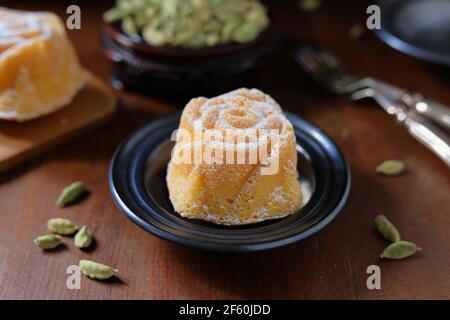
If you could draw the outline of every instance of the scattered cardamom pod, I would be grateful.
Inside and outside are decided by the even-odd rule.
[[[298,3],[300,10],[309,12],[314,11],[320,8],[321,4],[321,0],[299,0]]]
[[[49,220],[48,220],[47,224],[48,230],[54,233],[62,235],[71,235],[73,234],[78,230],[78,226],[76,224],[69,220],[64,218],[54,218]]]
[[[348,34],[350,39],[353,40],[358,40],[363,34],[365,29],[364,28],[363,24],[359,23],[355,23],[350,29]]]
[[[421,250],[422,249],[412,242],[402,240],[400,241],[394,242],[385,248],[381,255],[381,258],[394,259],[403,259],[410,256],[414,255],[416,252]]]
[[[402,174],[404,172],[405,166],[403,162],[398,160],[388,160],[384,161],[376,167],[376,172],[380,173],[384,175],[393,176]]]
[[[395,226],[383,215],[378,215],[375,219],[375,223],[380,234],[386,239],[392,242],[400,241],[401,237],[399,232]]]
[[[102,280],[107,279],[111,277],[116,275],[118,273],[118,269],[113,268],[109,266],[89,260],[80,260],[79,265],[80,268],[83,274],[90,278]]]
[[[76,234],[74,238],[74,243],[76,247],[81,248],[86,248],[90,246],[92,242],[92,235],[90,231],[88,230],[86,226],[83,226]]]
[[[78,181],[71,184],[64,189],[60,195],[57,201],[57,205],[61,207],[63,207],[72,203],[76,201],[80,198],[80,196],[86,192],[86,189],[83,182],[82,181]]]
[[[34,241],[34,243],[38,245],[41,248],[45,250],[52,249],[62,244],[62,237],[58,235],[51,234],[49,235],[44,235],[37,237]]]

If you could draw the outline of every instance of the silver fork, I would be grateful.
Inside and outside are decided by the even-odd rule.
[[[353,100],[357,100],[370,97],[383,107],[389,114],[394,115],[399,122],[403,124],[414,137],[432,151],[450,167],[450,137],[424,117],[429,118],[445,127],[450,129],[450,110],[441,104],[425,99],[420,94],[411,94],[404,90],[371,77],[360,77],[348,72],[334,53],[325,49],[317,49],[306,46],[297,50],[295,57],[300,66],[328,90],[338,94],[349,94]]]
[[[377,79],[370,77],[362,77],[352,74],[345,69],[340,61],[334,53],[325,49],[315,49],[307,46],[299,49],[296,54],[296,58],[300,65],[319,82],[331,91],[340,94],[344,94],[353,93],[357,90],[365,88],[373,88],[388,99],[400,101],[410,108],[430,119],[434,121],[445,128],[450,129],[450,108],[438,102],[427,99],[419,94],[412,94],[406,91]],[[361,95],[357,95],[352,97],[357,100]]]

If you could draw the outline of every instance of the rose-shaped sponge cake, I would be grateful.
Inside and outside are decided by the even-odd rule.
[[[81,67],[76,53],[65,32],[65,25],[55,14],[47,12],[31,12],[12,10],[0,7],[0,119],[19,121],[26,121],[55,111],[70,103],[73,98],[85,83],[85,73]]]
[[[206,220],[217,224],[238,225],[259,222],[264,220],[284,217],[297,211],[301,203],[301,190],[296,168],[297,164],[296,142],[292,124],[286,119],[280,107],[271,97],[256,89],[239,89],[211,99],[201,98],[192,99],[185,107],[181,119],[176,143],[168,166],[167,183],[171,201],[176,211],[184,217]],[[202,157],[200,161],[195,159],[200,149]],[[248,137],[256,131],[256,140]],[[241,163],[237,162],[240,155]]]

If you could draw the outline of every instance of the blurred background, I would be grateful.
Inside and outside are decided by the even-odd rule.
[[[420,91],[424,94],[440,99],[445,99],[445,95],[438,86],[428,86],[423,89],[421,73],[430,73],[448,80],[448,69],[428,63],[419,63],[414,59],[396,51],[379,40],[373,33],[364,27],[367,18],[366,9],[374,1],[356,0],[346,1],[345,5],[330,0],[308,1],[320,5],[312,10],[302,8],[302,1],[273,1],[267,0],[262,2],[268,7],[272,21],[279,35],[274,56],[270,55],[270,61],[265,61],[263,77],[257,78],[259,87],[270,87],[270,91],[276,96],[280,91],[287,101],[293,100],[296,108],[327,97],[328,94],[312,82],[300,69],[292,57],[295,49],[302,44],[316,44],[333,49],[341,57],[348,69],[360,74],[365,74],[387,80],[401,87],[407,87],[411,91]],[[75,45],[84,66],[109,82],[111,74],[111,65],[103,54],[100,40],[103,21],[102,13],[114,5],[115,1],[76,1],[82,12],[82,29],[67,32]],[[67,16],[66,9],[74,1],[47,1],[31,2],[3,1],[2,5],[7,7],[30,10],[53,10],[63,18]],[[286,103],[286,108],[294,108],[293,103]],[[405,76],[405,69],[409,74],[417,76]],[[178,103],[187,100],[185,95]],[[174,99],[173,94],[166,98]],[[152,93],[157,96],[155,89]],[[250,80],[247,84],[253,84]]]

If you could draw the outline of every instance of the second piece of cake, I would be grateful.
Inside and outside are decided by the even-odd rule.
[[[69,104],[85,84],[86,76],[81,66],[75,51],[66,33],[65,25],[58,16],[50,12],[33,12],[13,10],[0,7],[0,119],[24,122],[56,111]]]
[[[211,99],[201,98],[192,99],[186,106],[182,115],[176,144],[168,167],[167,182],[171,201],[176,211],[184,217],[206,220],[215,223],[229,225],[238,225],[258,222],[269,219],[280,218],[296,212],[301,206],[301,190],[296,167],[297,163],[296,141],[292,125],[285,117],[280,107],[271,97],[256,89],[239,89]]]

